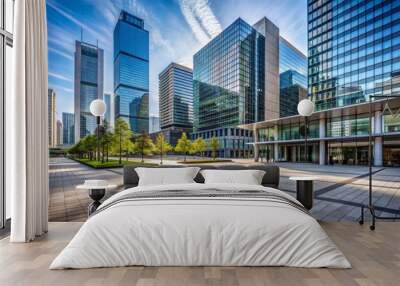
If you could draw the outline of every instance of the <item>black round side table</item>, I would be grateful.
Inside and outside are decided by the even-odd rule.
[[[110,185],[104,180],[86,180],[84,184],[80,185],[77,186],[77,189],[84,189],[88,190],[89,197],[94,201],[90,203],[88,207],[88,216],[89,216],[97,210],[97,209],[101,204],[100,200],[104,197],[107,189],[113,188],[117,187],[114,185]]]
[[[306,209],[311,210],[313,206],[314,195],[313,188],[313,181],[316,179],[313,177],[303,177],[300,176],[296,177],[291,177],[288,179],[296,181],[296,198]]]

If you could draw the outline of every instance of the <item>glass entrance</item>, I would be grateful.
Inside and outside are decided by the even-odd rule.
[[[383,162],[385,166],[395,167],[399,167],[400,165],[400,139],[398,140],[393,139],[391,140],[385,140],[383,148],[384,160],[384,162]]]
[[[345,143],[330,143],[328,150],[328,163],[331,164],[356,165],[368,165],[368,146],[366,142],[359,143],[351,142]]]

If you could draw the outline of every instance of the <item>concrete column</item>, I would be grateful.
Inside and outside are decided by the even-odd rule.
[[[286,145],[284,148],[284,160],[287,161],[288,159],[288,148]]]
[[[278,143],[275,143],[274,146],[274,160],[276,163],[279,159],[279,152]],[[279,138],[278,137],[278,127],[276,124],[274,127],[274,134],[273,134],[275,142],[276,140],[277,142]]]
[[[326,163],[326,143],[324,140],[320,140],[319,145],[319,164],[321,165],[325,165]],[[319,127],[319,136],[321,139],[326,138],[326,122],[325,118],[320,118]]]
[[[276,163],[279,159],[279,150],[278,145],[276,142],[274,145],[274,160]]]
[[[255,126],[255,123],[253,129],[253,133],[254,145],[253,143],[254,151],[254,161],[257,162],[259,161],[259,145],[257,144],[259,141],[258,132],[256,131],[258,131]]]
[[[320,140],[319,147],[319,164],[321,165],[325,165],[326,163],[326,142],[322,140]]]
[[[296,146],[292,146],[291,151],[292,149],[292,162],[296,162],[298,158],[297,157]]]
[[[382,166],[383,164],[383,142],[382,137],[375,137],[374,140],[374,166]],[[378,135],[382,133],[382,115],[381,111],[376,111],[374,117],[374,134]]]
[[[325,138],[326,136],[326,122],[325,118],[320,118],[319,123],[319,137],[321,138]]]
[[[375,137],[374,144],[374,166],[382,166],[383,164],[383,142],[382,137]]]
[[[381,111],[376,111],[374,117],[374,133],[377,134],[381,134],[382,132],[382,115]]]

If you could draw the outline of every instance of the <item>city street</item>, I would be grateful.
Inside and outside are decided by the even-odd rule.
[[[356,221],[360,215],[360,204],[368,202],[368,168],[364,166],[322,166],[311,164],[287,163],[279,163],[281,170],[281,176],[280,189],[294,196],[296,187],[294,181],[289,180],[290,176],[310,175],[319,178],[314,184],[315,196],[314,207],[311,212],[314,217],[323,221]],[[87,179],[104,179],[121,187],[107,193],[106,198],[122,189],[122,169],[111,169],[95,170],[66,158],[51,158],[49,164],[50,188],[49,221],[85,221],[87,217],[87,207],[91,200],[85,190],[79,190],[74,187],[82,183]],[[378,167],[373,168],[374,200],[378,213],[387,216],[399,216],[400,204],[400,168],[393,168]],[[254,161],[242,159],[244,160],[235,160],[235,163],[250,164]]]

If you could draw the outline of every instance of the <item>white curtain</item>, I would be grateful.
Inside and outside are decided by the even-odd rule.
[[[6,164],[8,168],[6,180],[6,186],[11,188],[11,231],[10,242],[28,242],[48,231],[48,138],[47,115],[48,71],[46,7],[45,0],[16,0],[15,4],[14,56],[13,95],[6,99]]]

